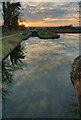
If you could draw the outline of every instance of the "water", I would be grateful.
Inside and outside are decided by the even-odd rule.
[[[70,78],[70,74],[73,61],[79,54],[79,35],[77,34],[61,34],[60,38],[58,39],[52,39],[46,40],[32,37],[27,40],[26,40],[21,43],[23,52],[24,52],[25,56],[25,58],[21,61],[23,62],[16,65],[15,66],[11,64],[9,60],[6,60],[6,67],[10,70],[10,74],[13,74],[11,82],[5,82],[5,85],[7,89],[7,92],[4,99],[5,99],[3,103],[3,117],[8,118],[79,118],[77,103],[76,92],[73,87]]]

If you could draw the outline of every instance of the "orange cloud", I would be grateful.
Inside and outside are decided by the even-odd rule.
[[[29,22],[28,20],[27,24],[30,26],[62,26],[72,24],[74,26],[78,26],[79,24],[79,22],[78,21],[74,21],[74,19],[71,20],[71,19],[67,20],[66,19],[66,23],[64,20],[59,22],[45,22],[41,21],[35,22]]]

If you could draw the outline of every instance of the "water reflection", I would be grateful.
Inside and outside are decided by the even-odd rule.
[[[21,62],[20,58],[24,58],[25,57],[24,54],[21,49],[21,45],[20,44],[10,53],[10,57],[12,64],[17,64],[19,60]]]
[[[2,63],[2,96],[3,104],[5,102],[7,94],[9,94],[10,89],[9,91],[8,88],[8,86],[7,85],[11,83],[13,79],[12,80],[12,75],[9,71],[9,70],[6,69],[4,61]]]
[[[79,113],[78,101],[77,100],[76,92],[75,90],[75,94],[73,94],[69,93],[68,96],[69,94],[66,107],[66,114],[72,118],[75,117],[75,118],[79,118],[80,114]],[[76,99],[75,100],[75,98],[76,98]]]
[[[10,54],[7,59],[6,58],[3,62],[2,60],[2,95],[3,103],[7,101],[7,99],[6,101],[7,97],[11,92],[10,88],[11,88],[13,83],[13,72],[11,71],[14,71],[14,68],[10,66],[11,64],[14,65],[16,64],[17,66],[18,61],[22,62],[21,58],[24,58],[25,57],[24,54],[21,49],[21,45],[19,44]],[[9,88],[10,85],[11,87]]]
[[[21,44],[23,47],[23,52],[25,56],[26,57],[22,60],[23,62],[21,65],[22,69],[16,69],[12,72],[14,81],[13,85],[12,92],[13,93],[8,96],[8,104],[3,106],[3,116],[6,118],[14,118],[12,117],[19,118],[42,118],[40,117],[47,118],[65,118],[63,117],[70,118],[79,118],[79,116],[77,115],[73,116],[72,112],[75,113],[71,110],[70,112],[70,106],[73,106],[75,110],[75,103],[77,104],[76,100],[76,96],[74,94],[75,92],[70,80],[70,72],[73,59],[77,56],[78,50],[78,44],[77,37],[75,38],[76,40],[72,46],[72,44],[74,40],[74,38],[70,36],[68,39],[67,35],[61,35],[61,38],[57,40],[45,40],[37,38],[29,38],[29,40],[25,41],[24,40]],[[73,51],[72,47],[76,48]],[[67,114],[67,110],[69,111]],[[71,44],[68,43],[70,42]]]

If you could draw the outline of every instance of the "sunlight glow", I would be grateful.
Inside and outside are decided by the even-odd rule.
[[[26,20],[18,20],[18,25],[21,26],[28,27],[29,25]]]

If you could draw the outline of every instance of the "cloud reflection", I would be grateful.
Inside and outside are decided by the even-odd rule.
[[[8,103],[4,110],[4,113],[6,110],[6,117],[13,117],[18,118],[16,117],[23,118],[31,118],[29,117],[36,118],[40,118],[42,117],[49,118],[68,117],[75,117],[77,116],[72,116],[65,114],[67,107],[66,109],[67,104],[68,104],[66,100],[70,100],[72,96],[70,97],[67,96],[67,93],[74,93],[74,88],[73,90],[69,75],[70,73],[71,65],[72,61],[77,54],[76,53],[77,50],[73,52],[71,48],[67,46],[68,42],[67,43],[68,39],[69,39],[72,43],[74,38],[72,39],[70,35],[67,39],[67,35],[61,35],[61,38],[57,40],[53,39],[55,40],[39,40],[39,38],[30,38],[29,40],[25,41],[22,42],[23,50],[26,56],[21,66],[22,66],[22,69],[17,69],[13,72],[14,80],[14,84],[12,90],[13,91],[11,95],[9,97]],[[75,44],[72,45],[76,48],[78,46]],[[76,40],[77,42],[77,38],[76,36]],[[73,101],[74,103],[74,98]],[[59,101],[60,99],[60,103]]]

